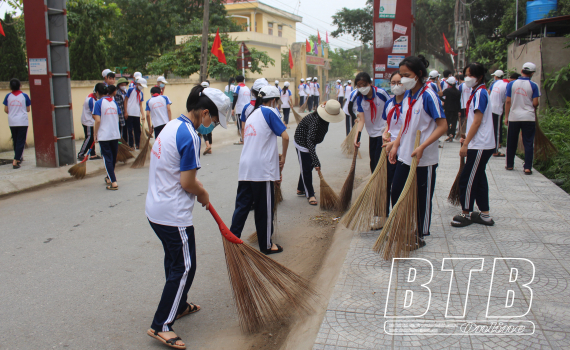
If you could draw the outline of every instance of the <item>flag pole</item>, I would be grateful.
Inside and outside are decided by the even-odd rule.
[[[210,63],[212,59],[212,54],[210,51],[210,56],[208,62],[207,70],[206,72],[206,76],[204,80],[207,80],[209,75],[209,71]]]
[[[242,76],[246,77],[245,76],[245,64],[244,45],[242,41],[241,51],[242,57],[241,56],[242,60]]]

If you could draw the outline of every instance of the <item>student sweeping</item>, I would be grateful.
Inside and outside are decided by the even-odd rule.
[[[416,156],[419,162],[416,172],[417,182],[418,242],[413,249],[422,248],[426,243],[422,238],[430,234],[432,205],[436,176],[436,170],[438,163],[438,139],[447,132],[447,124],[440,100],[435,92],[426,84],[428,61],[421,55],[417,57],[410,56],[401,61],[399,67],[403,87],[408,90],[405,94],[402,109],[402,114],[405,118],[398,136],[394,142],[389,145],[389,159],[392,164],[397,164],[392,185],[392,191],[391,195],[392,203],[396,203],[405,185],[410,169],[412,157]],[[417,130],[421,131],[420,146],[414,149],[416,134]]]
[[[289,128],[288,125],[290,111],[291,105],[291,98],[292,94],[290,90],[289,89],[290,84],[286,81],[280,95],[281,102],[281,106],[283,113],[283,121],[286,127]]]
[[[9,83],[11,92],[7,94],[4,100],[4,110],[8,115],[8,122],[11,132],[14,152],[13,169],[17,169],[21,167],[20,163],[23,161],[23,153],[26,141],[28,127],[29,125],[28,116],[31,106],[31,101],[27,94],[24,93],[20,90],[21,84],[18,79],[12,78]]]
[[[145,213],[152,228],[162,243],[165,252],[164,263],[166,279],[161,298],[154,316],[148,335],[167,345],[185,349],[185,344],[172,328],[176,320],[200,310],[200,306],[188,302],[188,293],[196,273],[196,253],[193,210],[196,201],[207,208],[209,204],[209,194],[197,177],[197,171],[201,167],[199,155],[200,149],[200,139],[196,131],[199,126],[209,126],[214,123],[219,123],[226,129],[226,119],[232,109],[229,99],[221,90],[194,86],[186,102],[186,113],[166,125],[161,132],[153,146],[150,157],[149,178],[145,209]]]
[[[502,129],[504,114],[504,106],[506,99],[506,90],[509,80],[503,79],[504,73],[502,70],[496,70],[492,75],[495,78],[488,90],[492,104],[492,113],[496,146],[495,151],[493,154],[494,157],[505,157],[505,154],[501,153],[499,149],[502,143]]]
[[[312,81],[312,77],[308,77],[306,81],[306,88],[305,90],[307,94],[307,108],[310,113],[313,109],[313,105],[314,97],[313,99],[314,93],[314,84]]]
[[[319,78],[315,77],[313,79],[313,110],[316,110],[319,105],[320,99],[320,84],[318,83],[318,79]]]
[[[306,95],[305,88],[305,81],[302,77],[300,80],[300,84],[298,86],[299,97],[300,99],[299,106],[303,106],[303,105],[305,102]]]
[[[466,67],[465,82],[468,87],[472,88],[472,92],[467,104],[466,137],[462,141],[460,152],[460,157],[467,157],[459,182],[462,213],[453,217],[451,225],[455,227],[462,227],[477,223],[490,226],[495,223],[489,214],[489,188],[485,171],[487,163],[495,150],[495,140],[492,111],[492,104],[485,86],[485,74],[486,70],[481,63],[471,63]],[[475,201],[481,212],[474,212],[474,206]]]
[[[120,122],[120,130],[121,136],[128,144],[128,129],[126,125],[128,116],[126,114],[126,110],[124,109],[125,105],[124,103],[129,82],[126,78],[119,78],[117,82],[117,91],[114,98],[116,103],[117,103]]]
[[[345,116],[341,108],[340,103],[336,100],[329,100],[318,107],[316,111],[304,117],[297,127],[294,138],[294,142],[300,166],[300,173],[297,191],[297,196],[305,196],[308,200],[309,204],[315,206],[317,202],[312,182],[312,172],[313,168],[320,172],[321,164],[316,152],[316,146],[324,140],[329,128],[329,123],[334,123],[341,122]]]
[[[240,136],[240,141],[233,144],[239,145],[243,145],[243,139],[241,135],[243,134],[242,130],[242,126],[241,122],[239,122],[242,110],[251,101],[250,94],[250,89],[244,84],[245,78],[242,76],[237,76],[236,81],[238,84],[234,91],[234,98],[232,104],[232,114],[236,114],[238,133]]]
[[[449,129],[448,132],[448,136],[445,141],[449,142],[453,142],[453,140],[456,135],[456,131],[457,123],[458,119],[461,114],[461,93],[456,86],[457,80],[452,76],[447,78],[446,82],[447,88],[443,92],[442,101]]]
[[[96,91],[100,98],[95,104],[93,115],[95,122],[94,128],[95,142],[99,144],[104,163],[107,176],[105,180],[107,184],[107,190],[118,190],[118,185],[114,169],[117,158],[118,144],[120,138],[118,108],[113,97],[109,96],[109,92],[115,92],[116,87],[113,85],[106,86],[102,84],[97,84]]]
[[[265,254],[279,253],[283,251],[282,247],[273,243],[271,239],[273,232],[274,184],[281,181],[280,173],[285,163],[289,139],[285,126],[279,118],[279,113],[275,108],[280,97],[278,88],[272,86],[264,86],[260,91],[255,105],[255,109],[247,119],[245,123],[244,138],[244,146],[240,157],[238,185],[235,208],[230,229],[237,237],[241,237],[242,232],[250,210],[253,204],[255,221],[260,251]],[[279,158],[277,141],[278,136],[282,136],[282,154]]]
[[[97,91],[97,85],[101,84],[105,85],[103,83],[99,83],[94,87],[94,92],[89,94],[84,101],[81,118],[81,122],[83,127],[85,138],[83,143],[78,154],[78,160],[82,162],[89,149],[91,149],[89,160],[102,159],[96,153],[95,147],[91,148],[94,141],[94,127],[95,121],[93,118],[93,112],[95,104],[99,97],[95,91]]]
[[[144,113],[143,104],[144,98],[143,89],[147,87],[147,81],[142,77],[137,79],[133,87],[128,89],[125,98],[125,108],[127,119],[127,124],[129,139],[128,141],[131,148],[136,147],[138,150],[140,146],[141,126],[141,115],[143,119],[142,121],[144,124]]]
[[[370,170],[374,172],[382,151],[382,135],[386,126],[386,122],[382,117],[385,104],[390,98],[388,94],[385,90],[372,85],[372,80],[368,73],[364,72],[359,72],[355,79],[355,85],[358,90],[358,94],[356,98],[356,103],[358,107],[358,117],[357,132],[361,132],[365,125],[369,138]],[[359,134],[355,135],[354,144],[356,147],[360,147],[360,143],[357,139]]]
[[[170,100],[167,96],[161,95],[161,91],[159,87],[154,87],[150,90],[152,97],[146,102],[146,116],[147,120],[148,128],[151,133],[154,131],[155,140],[156,139],[164,127],[171,119],[171,106],[172,102]]]
[[[335,88],[336,92],[336,97],[342,107],[343,104],[344,96],[344,90],[340,80],[341,79],[337,80]]]

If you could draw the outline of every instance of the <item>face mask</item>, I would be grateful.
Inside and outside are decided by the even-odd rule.
[[[370,86],[368,86],[364,87],[358,88],[358,91],[363,95],[367,95],[370,91]]]
[[[120,89],[125,92],[127,91],[127,86],[121,86]]]
[[[162,83],[160,84],[159,85],[160,88],[164,88],[165,86],[166,85]]]
[[[201,124],[197,130],[197,132],[203,135],[206,135],[212,132],[215,127],[215,123],[213,122],[211,122],[210,126],[206,127],[202,124]]]
[[[402,77],[401,80],[402,85],[405,90],[410,90],[415,87],[417,81],[417,77],[414,78]]]
[[[466,77],[465,78],[465,85],[470,88],[474,87],[476,85],[477,81],[477,79],[473,77],[468,77],[470,76]]]
[[[142,89],[144,88],[140,85],[136,87],[138,88],[137,89],[140,91],[144,90]]]
[[[406,90],[403,85],[394,85],[396,86],[391,86],[391,92],[398,96],[403,94]]]

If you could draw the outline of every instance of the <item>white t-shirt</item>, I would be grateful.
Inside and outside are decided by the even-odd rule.
[[[273,181],[277,181],[280,179],[279,168],[279,158],[277,142],[277,136],[280,136],[287,129],[279,117],[279,113],[276,109],[262,106],[252,112],[245,122],[244,135],[244,144],[240,159],[238,181],[252,181],[256,182]]]
[[[95,95],[94,93],[90,93],[86,98],[84,102],[82,111],[81,120],[82,125],[90,127],[94,126],[93,112],[96,100]]]
[[[344,97],[344,90],[342,86],[343,85],[338,84],[337,86],[336,84],[336,90],[339,98],[340,97]]]
[[[442,91],[446,90],[450,86],[446,81],[445,79],[442,79],[440,83],[440,86]]]
[[[182,116],[167,123],[156,140],[151,150],[149,172],[149,182],[145,208],[145,214],[151,222],[163,225],[177,227],[187,227],[193,225],[193,217],[192,213],[195,201],[195,195],[187,192],[183,189],[180,180],[181,172],[200,168],[200,152],[201,140],[194,128],[193,124],[186,116]]]
[[[472,89],[466,86],[465,83],[461,83],[458,88],[461,94],[460,102],[461,104],[461,109],[465,109],[466,108],[466,104],[471,94]]]
[[[483,113],[483,117],[482,122],[473,138],[468,145],[468,149],[486,150],[495,148],[495,142],[494,127],[492,113],[492,103],[489,98],[487,90],[484,87],[478,90],[474,89],[473,98],[469,106],[466,129],[466,133],[467,135],[474,120],[474,111],[478,110]]]
[[[312,96],[315,95],[315,94],[314,90],[315,92],[314,86],[315,84],[311,82],[311,83],[308,84],[307,92],[308,96]]]
[[[243,84],[239,84],[235,89],[235,94],[237,94],[237,99],[236,103],[235,108],[236,113],[240,113],[243,109],[245,105],[250,103],[251,99],[251,93],[249,88]]]
[[[147,100],[146,107],[146,111],[150,111],[151,120],[154,127],[164,125],[169,122],[168,113],[168,105],[172,104],[172,103],[167,96],[157,94]]]
[[[364,119],[366,130],[370,137],[377,137],[381,136],[386,126],[386,121],[382,117],[382,112],[383,114],[385,104],[390,98],[386,91],[380,88],[372,87],[374,90],[373,102],[376,108],[376,112],[374,117],[374,121],[372,121],[373,117],[371,113],[372,111],[372,107],[369,100],[361,94],[358,94],[356,98],[357,110],[360,113],[364,113]]]
[[[353,90],[353,89],[351,85],[347,85],[345,88],[345,94],[343,95],[348,96],[349,96]]]
[[[511,98],[511,107],[508,118],[508,121],[535,121],[535,109],[533,105],[533,99],[541,96],[540,91],[536,83],[532,82],[529,77],[519,77],[518,79],[509,83],[506,89],[506,96]]]
[[[417,101],[413,106],[411,117],[408,128],[402,132],[398,156],[398,160],[408,165],[411,165],[412,159],[411,155],[414,150],[416,134],[417,130],[421,130],[420,145],[433,133],[437,125],[435,120],[441,118],[445,118],[440,99],[434,91],[428,87],[425,91],[419,98],[416,95]],[[423,167],[437,164],[439,159],[438,148],[438,143],[437,141],[426,147],[418,165]],[[402,103],[402,117],[404,120],[403,128],[405,124],[406,115],[410,105],[411,90],[407,90]],[[418,90],[417,95],[423,90]]]
[[[23,126],[28,126],[29,124],[27,111],[27,107],[31,105],[31,101],[27,94],[26,94],[21,91],[15,91],[7,94],[3,103],[6,106],[8,106],[8,123],[10,127]]]
[[[402,113],[402,103],[397,103],[394,96],[393,98],[386,102],[382,115],[382,119],[387,122],[387,129],[389,126],[389,132],[391,136],[391,142],[395,141],[397,137],[404,122],[405,118]],[[388,116],[390,116],[390,120],[388,124]]]
[[[97,135],[97,139],[100,141],[104,141],[117,140],[121,138],[119,127],[118,107],[113,97],[106,96],[97,101],[93,111],[93,115],[99,115],[101,120]]]
[[[495,81],[491,86],[490,98],[492,105],[492,113],[499,115],[503,115],[503,110],[504,104],[506,100],[506,88],[508,83],[501,79]]]
[[[306,96],[305,88],[305,84],[299,84],[298,88],[299,92],[299,96]]]
[[[231,92],[233,93],[235,90],[236,86],[233,84],[232,83],[229,87],[229,91],[228,89],[228,85],[225,86],[225,91],[226,93]]]
[[[127,116],[140,117],[141,113],[140,103],[144,101],[144,97],[143,92],[134,87],[128,89],[126,96],[128,98],[127,107]]]
[[[350,95],[346,95],[349,97],[345,100],[343,110],[346,115],[349,115],[348,104],[349,106],[350,101],[353,101],[353,113],[356,115],[358,112],[358,106],[355,100],[358,92],[357,90],[353,90]]]
[[[291,92],[288,88],[284,94],[283,92],[280,94],[281,104],[282,102],[281,107],[284,108],[290,108],[290,100]]]
[[[320,96],[319,88],[320,90],[320,84],[318,83],[313,83],[313,95],[316,96]]]
[[[255,102],[256,101],[252,100],[253,104],[251,103],[245,105],[242,111],[240,116],[240,120],[245,123],[245,122],[250,115],[253,111],[255,106]]]

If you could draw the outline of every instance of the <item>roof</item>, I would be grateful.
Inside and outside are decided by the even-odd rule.
[[[548,33],[556,32],[558,37],[564,34],[570,33],[570,14],[565,16],[561,16],[541,19],[534,21],[507,35],[507,38],[512,39],[518,37],[525,36],[530,33],[535,34],[540,34],[545,26]]]
[[[225,0],[225,5],[238,5],[241,7],[239,8],[226,9],[233,11],[245,10],[249,10],[255,8],[261,11],[265,12],[290,19],[296,22],[302,22],[302,17],[297,15],[266,4],[259,1],[254,0],[250,1],[230,0]]]

